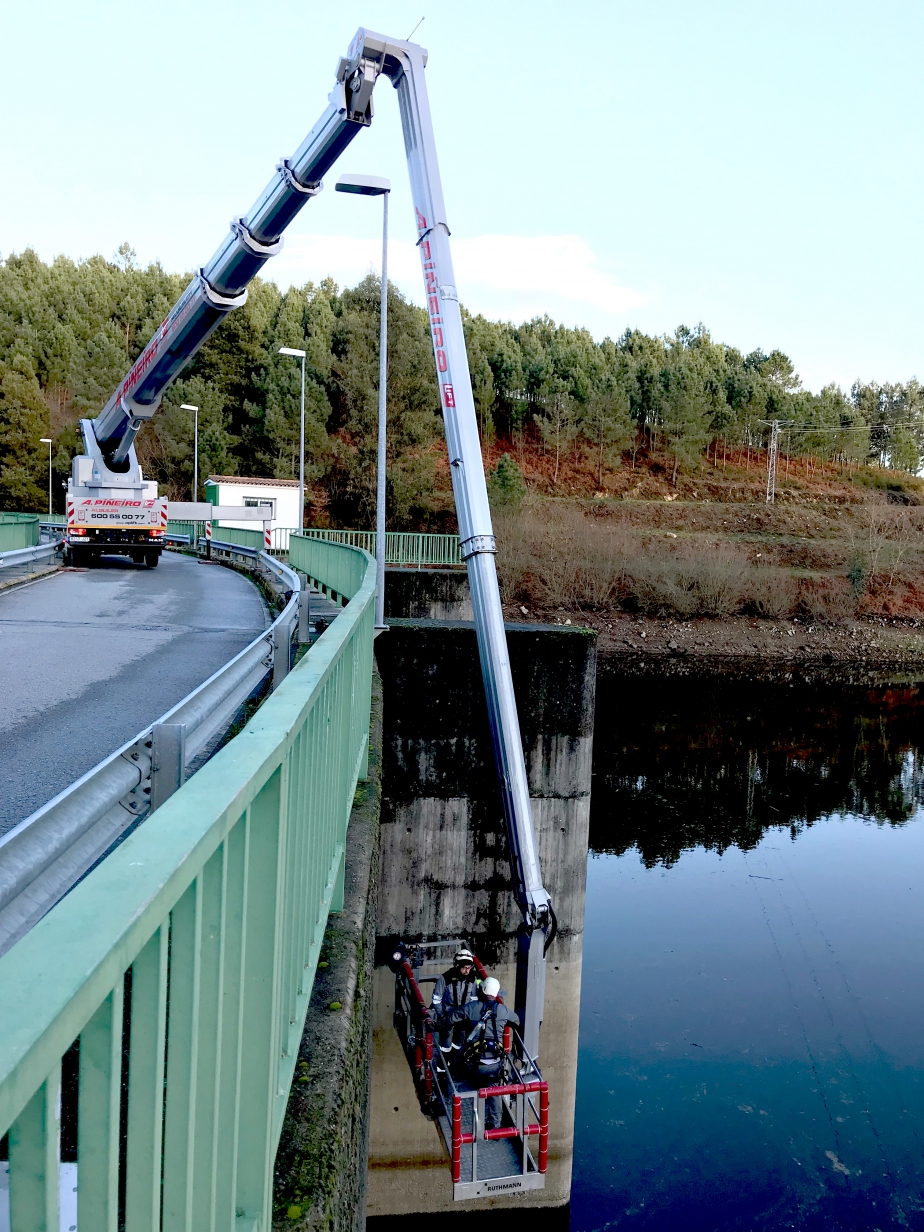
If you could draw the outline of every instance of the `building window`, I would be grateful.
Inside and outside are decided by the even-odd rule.
[[[275,519],[275,500],[268,498],[244,497],[243,502],[244,507],[255,508],[266,508],[269,512],[269,520]]]

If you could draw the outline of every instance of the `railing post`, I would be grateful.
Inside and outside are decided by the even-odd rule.
[[[539,1133],[539,1150],[538,1169],[540,1174],[545,1174],[547,1167],[548,1145],[548,1128],[549,1098],[547,1082],[542,1082],[540,1088]]]
[[[186,724],[158,723],[152,727],[151,767],[151,811],[155,810],[180,788],[185,780],[185,756]]]
[[[132,997],[127,1141],[125,1232],[154,1232],[160,1224],[167,988],[168,928],[162,924],[132,965]]]
[[[337,872],[334,879],[333,883],[331,899],[330,912],[335,913],[343,912],[344,896],[345,868],[345,851],[341,855]]]
[[[461,1124],[461,1097],[453,1094],[452,1146],[452,1174],[454,1183],[459,1183],[461,1179],[461,1139],[462,1135]]]
[[[124,982],[121,978],[81,1033],[79,1067],[78,1156],[78,1224],[98,1232],[118,1232],[118,1183]]]
[[[11,1126],[9,1132],[9,1180],[10,1226],[13,1230],[27,1229],[31,1232],[59,1232],[59,1144],[60,1062],[54,1069]]]
[[[291,628],[287,625],[278,624],[273,632],[273,690],[277,689],[290,670],[291,642]]]
[[[302,588],[299,593],[298,600],[298,643],[303,644],[310,642],[310,586],[306,575],[299,571],[299,576],[302,583]]]

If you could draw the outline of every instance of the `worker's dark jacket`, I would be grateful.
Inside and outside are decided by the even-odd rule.
[[[466,1045],[482,1040],[486,1045],[477,1066],[483,1084],[484,1079],[500,1073],[503,1068],[502,1058],[503,1030],[506,1024],[520,1025],[518,1015],[501,1002],[478,999],[453,1012],[452,1021],[465,1024],[466,1030]]]
[[[448,1018],[467,1004],[477,1000],[479,979],[473,968],[468,977],[463,978],[455,968],[451,969],[439,976],[435,984],[431,1002],[431,1010],[440,1018]]]

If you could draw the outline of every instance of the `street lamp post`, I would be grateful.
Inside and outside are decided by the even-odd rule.
[[[195,504],[198,498],[198,413],[199,407],[189,404],[181,404],[181,409],[189,410],[194,412],[194,470],[192,494],[192,499]]]
[[[376,536],[376,558],[377,588],[375,612],[375,628],[380,631],[386,628],[384,616],[386,457],[387,329],[387,288],[388,200],[390,192],[390,181],[383,177],[354,175],[344,175],[339,178],[335,186],[335,191],[370,196],[383,196],[383,228],[380,306],[380,342],[377,441]]]
[[[49,520],[53,516],[52,505],[52,439],[48,438],[40,438],[40,443],[48,444],[48,506]]]
[[[304,528],[304,471],[305,433],[305,361],[306,353],[303,349],[280,347],[279,354],[300,358],[301,364],[300,430],[299,440],[299,530]]]

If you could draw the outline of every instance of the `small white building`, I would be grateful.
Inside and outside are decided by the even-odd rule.
[[[292,529],[298,527],[301,521],[298,506],[298,484],[296,480],[242,477],[217,475],[209,477],[205,483],[206,500],[213,505],[240,505],[267,509],[267,517],[274,531],[278,528]],[[236,522],[222,519],[221,525],[243,529],[255,529],[256,524],[251,521]]]

